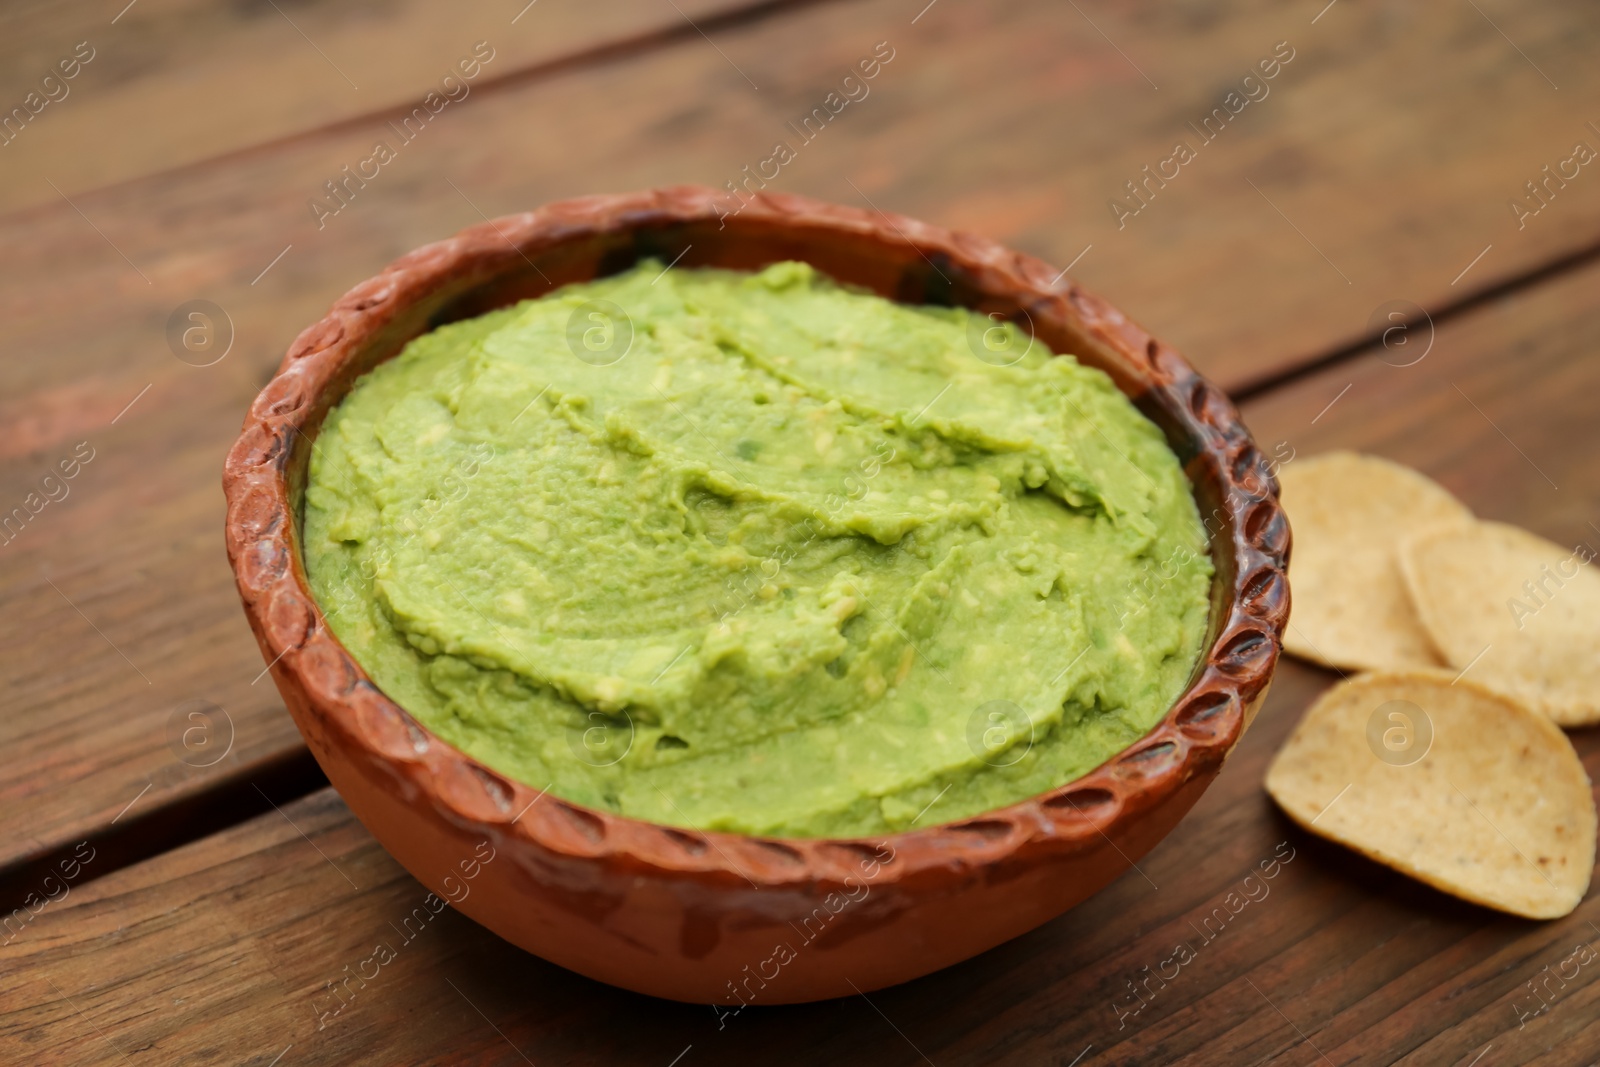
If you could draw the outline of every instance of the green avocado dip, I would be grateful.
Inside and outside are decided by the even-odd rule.
[[[311,463],[304,512],[305,567],[332,629],[381,688],[438,736],[503,774],[583,805],[676,826],[782,836],[863,836],[936,824],[1008,805],[1083,775],[1151,729],[1187,684],[1206,634],[1212,562],[1190,487],[1164,437],[1101,372],[1052,354],[1017,328],[960,308],[904,306],[833,282],[801,262],[781,262],[754,274],[644,263],[629,271],[435,329],[365,376],[327,419]]]

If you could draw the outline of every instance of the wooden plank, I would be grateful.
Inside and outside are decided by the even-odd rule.
[[[959,966],[901,987],[821,1005],[747,1011],[720,1024],[711,1009],[652,1001],[577,978],[513,949],[448,910],[414,938],[396,928],[425,897],[328,792],[79,889],[41,911],[0,953],[0,966],[22,978],[0,994],[0,1049],[44,1050],[90,1064],[143,1054],[160,1063],[202,1057],[249,1063],[450,1062],[682,1063],[1082,1064],[1461,1064],[1493,1045],[1491,1063],[1573,1063],[1593,1052],[1600,972],[1590,966],[1544,995],[1544,1012],[1528,983],[1572,957],[1576,945],[1600,942],[1600,894],[1593,890],[1572,916],[1546,924],[1517,920],[1457,901],[1301,832],[1278,813],[1259,787],[1268,761],[1310,700],[1335,676],[1291,661],[1283,665],[1266,708],[1209,792],[1174,833],[1114,886],[1042,929]],[[1481,515],[1517,522],[1559,541],[1600,538],[1588,525],[1600,496],[1600,469],[1589,461],[1600,441],[1590,399],[1600,387],[1600,266],[1445,323],[1420,363],[1393,367],[1397,348],[1374,350],[1248,405],[1247,415],[1266,442],[1287,442],[1296,459],[1338,446],[1369,449],[1418,466],[1443,480]],[[346,999],[329,991],[382,944],[397,957]],[[1163,983],[1153,979],[1138,1013],[1127,982],[1145,982],[1184,941],[1196,956]],[[1600,775],[1600,734],[1573,733],[1591,776]],[[1251,903],[1214,917],[1232,892]],[[1275,857],[1274,878],[1243,882]]]
[[[1251,2],[1203,23],[1151,12],[1095,20],[1164,85],[1156,92],[1092,26],[1041,0],[1001,7],[936,5],[915,21],[897,0],[814,6],[640,55],[507,84],[446,111],[319,229],[308,203],[393,129],[379,117],[0,218],[0,349],[29,356],[0,366],[0,514],[22,502],[81,441],[97,451],[63,502],[49,504],[0,555],[0,639],[16,652],[0,668],[11,703],[0,727],[18,772],[0,786],[0,814],[28,830],[0,841],[0,867],[103,828],[133,799],[145,806],[197,795],[222,772],[238,776],[300,744],[265,681],[222,560],[216,470],[249,400],[300,327],[320,315],[336,294],[408,249],[491,215],[567,195],[693,179],[719,185],[755,165],[881,41],[895,56],[773,183],[774,188],[893,208],[994,235],[1067,264],[1094,243],[1074,271],[1235,386],[1365,329],[1371,307],[1394,296],[1441,300],[1461,261],[1504,225],[1504,185],[1571,117],[1541,95],[1551,91],[1470,7],[1396,33],[1387,16],[1340,4],[1312,26],[1308,15]],[[1282,41],[1306,42],[1255,105],[1119,234],[1104,207],[1110,194],[1241,71]],[[1477,279],[1540,262],[1600,228],[1600,196],[1575,180],[1524,234],[1472,268]],[[1599,73],[1579,56],[1600,38],[1600,17],[1571,7],[1518,15],[1521,47],[1577,90]],[[175,359],[164,332],[173,311],[194,298],[225,308],[235,340],[225,359],[204,368]],[[232,721],[234,746],[216,767],[194,767],[171,745],[169,723],[188,723],[188,700],[220,704]],[[1355,280],[1347,287],[1249,187],[1248,177]],[[1417,141],[1424,131],[1468,129],[1449,145],[1450,182]]]
[[[603,20],[576,0],[428,3],[423,0],[385,0],[357,5],[318,0],[308,2],[218,5],[195,0],[141,0],[104,5],[65,5],[36,0],[0,9],[0,110],[26,105],[31,118],[0,136],[0,212],[59,199],[51,181],[67,195],[224,154],[390,107],[417,102],[485,41],[487,60],[465,86],[444,88],[459,98],[518,71],[578,52],[671,29],[694,32],[687,21],[752,6],[735,0],[680,0],[681,13],[653,0],[624,0],[607,4]]]

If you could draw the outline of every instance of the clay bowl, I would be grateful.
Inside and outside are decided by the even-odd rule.
[[[340,298],[326,317],[303,331],[253,405],[226,462],[227,547],[247,615],[281,694],[314,755],[356,816],[415,877],[482,925],[546,960],[616,986],[681,1001],[722,1004],[803,1002],[874,990],[956,963],[1039,926],[1107,885],[1166,835],[1206,789],[1266,695],[1287,614],[1289,529],[1277,502],[1276,480],[1226,397],[1174,351],[1043,263],[985,240],[898,217],[773,194],[738,201],[710,189],[685,187],[570,200],[474,227],[408,254]],[[323,419],[356,378],[432,327],[612,272],[648,255],[685,265],[752,269],[791,257],[898,301],[965,305],[1026,323],[1046,344],[1103,370],[1161,427],[1184,464],[1211,536],[1216,573],[1208,648],[1185,693],[1148,735],[1083,778],[1013,806],[954,823],[868,840],[776,840],[665,827],[571,804],[499,775],[432,735],[376,687],[330,631],[305,581],[300,541],[300,511],[307,461]]]

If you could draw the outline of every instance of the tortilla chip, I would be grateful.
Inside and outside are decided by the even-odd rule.
[[[1291,614],[1284,644],[1289,653],[1336,668],[1395,669],[1444,665],[1415,614],[1399,569],[1397,550],[1402,539],[1422,529],[1448,523],[1466,524],[1473,519],[1469,510],[1441,487],[1417,472],[1384,459],[1348,452],[1333,452],[1286,464],[1280,471],[1281,501],[1293,531],[1294,545],[1289,572],[1292,600]]]
[[[1315,702],[1269,767],[1265,787],[1282,809],[1299,825],[1455,896],[1528,918],[1556,918],[1570,913],[1584,897],[1594,866],[1597,819],[1589,781],[1571,742],[1549,718],[1466,679],[1452,684],[1450,672],[1426,670],[1363,675],[1336,685]]]
[[[1402,571],[1423,625],[1440,652],[1458,669],[1468,669],[1471,679],[1548,714],[1556,723],[1571,726],[1600,723],[1600,577],[1591,561],[1595,553],[1585,545],[1567,549],[1515,527],[1499,523],[1481,522],[1469,525],[1425,531],[1409,538],[1401,548]]]

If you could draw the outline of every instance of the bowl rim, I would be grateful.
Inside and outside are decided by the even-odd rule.
[[[555,857],[617,860],[641,874],[689,875],[756,887],[825,880],[838,883],[887,850],[894,860],[873,877],[903,883],[952,866],[982,866],[1032,851],[1079,852],[1124,839],[1139,816],[1172,798],[1193,778],[1214,774],[1247,725],[1270,682],[1287,620],[1289,532],[1272,467],[1253,442],[1231,401],[1173,350],[1047,264],[989,240],[898,216],[773,192],[748,195],[729,213],[729,194],[696,185],[555,201],[530,212],[489,220],[404,255],[338,299],[328,314],[295,337],[276,373],[256,397],[225,463],[226,546],[246,613],[279,688],[305,693],[310,711],[409,796],[421,796],[450,823],[481,833],[491,828]],[[904,245],[972,280],[981,291],[1020,300],[1034,317],[1051,316],[1142,380],[1138,395],[1119,379],[1125,394],[1157,403],[1196,443],[1185,474],[1215,478],[1221,490],[1211,548],[1231,547],[1233,577],[1224,597],[1213,596],[1209,631],[1215,635],[1185,689],[1151,730],[1084,775],[1014,804],[938,825],[854,838],[777,838],[658,824],[566,801],[491,769],[443,740],[383,694],[333,634],[305,579],[290,471],[297,453],[302,459],[329,408],[321,395],[405,308],[472,270],[483,280],[533,263],[528,255],[580,238],[682,224],[713,223],[757,233],[786,230]]]

